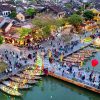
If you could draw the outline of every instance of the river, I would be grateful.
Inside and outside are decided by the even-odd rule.
[[[78,87],[68,83],[64,82],[60,80],[55,79],[51,77],[43,77],[43,80],[38,83],[37,85],[33,85],[33,87],[31,89],[27,90],[19,91],[24,95],[20,98],[12,97],[5,94],[1,92],[0,93],[0,100],[81,100],[79,99],[84,100],[100,100],[100,96],[99,95],[92,92]]]

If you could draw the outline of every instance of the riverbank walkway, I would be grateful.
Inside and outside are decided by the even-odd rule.
[[[94,92],[100,93],[100,73],[92,70],[87,70],[83,68],[79,69],[78,67],[74,67],[74,66],[70,69],[71,68],[66,65],[65,67],[59,64],[59,62],[56,62],[52,64],[48,62],[50,61],[46,60],[44,65],[45,67],[48,71],[48,75],[49,75],[55,78],[68,82],[72,84],[74,84],[81,87],[88,89]]]
[[[58,49],[59,47],[58,43],[60,42],[63,47],[63,45],[67,45],[61,41],[59,41],[58,37],[57,39],[54,40],[54,41],[50,40],[45,43],[44,43],[39,46],[42,46],[45,50],[46,55],[49,48],[50,49],[52,50],[54,48]],[[64,56],[67,56],[81,49],[86,47],[87,46],[91,44],[91,42],[89,43],[83,43],[79,42],[78,44],[74,46],[72,50],[68,50],[67,54],[66,52]],[[10,46],[6,46],[9,44],[5,45],[7,44],[4,44],[4,47],[0,48],[0,54],[4,54],[5,53],[4,50],[13,51],[19,55],[20,57],[20,51],[15,49],[14,45],[12,48]],[[41,53],[41,49],[36,50],[32,50],[24,49],[26,50],[22,50],[24,54],[25,53],[27,57],[28,54],[32,54],[36,52],[37,52]],[[21,70],[25,68],[24,66],[30,65],[34,65],[34,56],[32,59],[28,59],[27,62],[29,63],[26,64],[22,61],[24,60],[18,61],[20,62],[24,65]],[[13,73],[12,73],[8,75],[6,74],[0,75],[0,79],[3,79],[3,77],[7,77],[6,78],[12,74],[14,74],[18,73],[20,69],[14,69]],[[14,57],[9,56],[9,59],[11,59],[13,63],[12,64],[12,68],[14,66],[14,62],[17,60],[13,58]],[[78,38],[76,37],[75,39],[74,37],[72,41],[77,40],[81,41],[80,40],[79,36]],[[48,57],[47,56],[44,58],[44,62],[47,62],[45,60],[48,60]],[[52,41],[53,45],[50,44],[51,42]],[[85,36],[81,37],[84,38],[84,37],[87,38]],[[59,57],[56,59],[59,60]]]

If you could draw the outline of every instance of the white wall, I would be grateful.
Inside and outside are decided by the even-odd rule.
[[[10,11],[3,11],[2,14],[5,18],[7,16],[12,12]]]

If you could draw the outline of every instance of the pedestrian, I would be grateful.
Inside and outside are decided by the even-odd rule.
[[[51,40],[51,47],[53,43],[52,42]]]
[[[64,76],[64,69],[62,72],[62,76]]]
[[[93,80],[93,84],[95,81],[96,77],[94,75]]]
[[[100,84],[99,82],[98,89],[100,89]]]
[[[83,75],[82,78],[83,82],[85,79],[85,75]]]
[[[100,74],[98,77],[100,83]]]
[[[76,75],[75,76],[75,71],[74,71],[73,75],[74,79]]]

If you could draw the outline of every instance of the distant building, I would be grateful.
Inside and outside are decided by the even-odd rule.
[[[2,16],[7,17],[11,12],[16,10],[16,7],[11,4],[5,3],[0,3],[0,16]]]
[[[8,32],[12,26],[13,24],[13,20],[12,20],[8,18],[0,17],[0,29],[4,32]]]
[[[59,18],[61,18],[65,16],[65,12],[62,8],[62,7],[55,5],[48,5],[47,8],[47,12],[51,13],[55,16]]]
[[[12,0],[0,0],[0,2],[7,2]]]
[[[18,13],[16,17],[19,21],[25,21],[25,17],[23,13]]]

